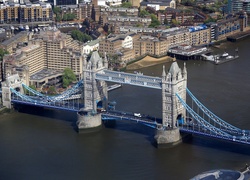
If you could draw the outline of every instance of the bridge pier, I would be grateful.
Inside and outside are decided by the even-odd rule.
[[[97,131],[102,128],[102,123],[101,114],[99,113],[94,113],[91,111],[79,111],[77,114],[77,119],[76,126],[77,124],[78,131],[83,131],[90,132]]]
[[[182,142],[182,138],[180,134],[179,128],[169,129],[165,129],[161,128],[163,129],[157,129],[156,132],[155,138],[157,147],[171,147],[176,145]]]

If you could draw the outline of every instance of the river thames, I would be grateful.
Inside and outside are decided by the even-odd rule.
[[[103,128],[100,132],[90,134],[78,133],[74,129],[76,118],[74,114],[48,110],[38,113],[35,109],[32,113],[22,113],[18,112],[0,115],[0,179],[7,180],[35,180],[66,180],[70,179],[111,180],[135,180],[139,179],[148,180],[156,179],[181,180],[189,179],[202,172],[214,169],[227,169],[238,170],[244,167],[246,163],[250,164],[250,146],[247,147],[195,137],[191,140],[169,149],[157,149],[152,145],[154,138],[154,130],[139,124],[128,122],[117,122],[115,127]],[[188,77],[188,87],[195,96],[209,109],[226,121],[242,129],[250,129],[250,120],[249,116],[250,108],[250,53],[249,49],[250,43],[250,38],[234,43],[229,42],[221,44],[221,49],[215,49],[215,53],[226,50],[229,54],[233,54],[235,49],[239,49],[239,59],[219,65],[215,65],[210,62],[193,60],[186,62]],[[109,92],[109,99],[118,102],[115,109],[153,115],[157,117],[161,117],[161,91],[152,89],[124,85],[122,88]],[[139,70],[146,75],[161,76],[163,64],[168,69],[172,63],[165,63]],[[183,67],[183,61],[177,61],[180,67]]]

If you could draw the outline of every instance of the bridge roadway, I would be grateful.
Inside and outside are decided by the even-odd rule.
[[[142,113],[141,117],[137,116],[134,115],[134,113],[121,111],[111,110],[103,112],[102,113],[102,120],[128,120],[134,122],[140,123],[151,127],[154,128],[155,128],[159,127],[162,123],[162,119],[154,117],[147,115],[143,115]]]
[[[121,72],[108,70],[104,70],[99,72],[96,74],[96,79],[99,80],[107,81],[117,83],[124,84],[128,84],[132,85],[145,87],[158,89],[162,89],[161,82],[162,84],[162,79],[158,77],[146,76],[141,73],[138,73],[134,74]]]

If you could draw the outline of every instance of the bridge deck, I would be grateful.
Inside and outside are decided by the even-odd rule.
[[[113,71],[109,70],[104,70],[96,74],[96,79],[99,80],[107,81],[112,82],[124,84],[128,84],[138,86],[147,87],[152,88],[159,89],[163,88],[161,86],[162,79],[158,77],[145,76],[145,75],[139,73],[135,74],[128,73],[122,72]]]

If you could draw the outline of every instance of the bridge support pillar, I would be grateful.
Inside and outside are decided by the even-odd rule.
[[[182,138],[180,134],[179,128],[175,128],[173,129],[157,129],[156,133],[155,138],[157,145],[157,147],[171,147],[180,143],[181,141],[182,143]]]
[[[102,123],[101,114],[99,113],[94,113],[90,111],[79,111],[77,114],[77,120],[76,124],[78,128],[79,131],[85,131],[86,129],[86,132],[92,132],[98,130],[102,127]]]

